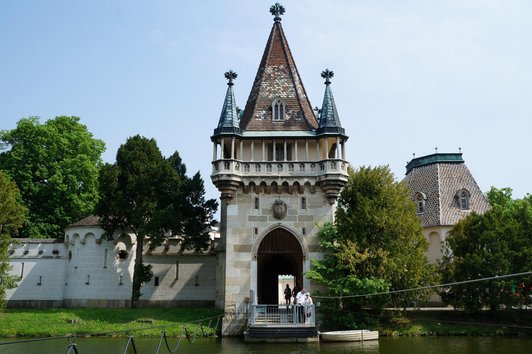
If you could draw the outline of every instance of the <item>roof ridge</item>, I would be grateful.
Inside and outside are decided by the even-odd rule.
[[[440,165],[438,162],[436,165],[437,170],[436,177],[436,178],[438,186],[437,191],[438,189],[438,196],[437,200],[438,208],[437,206],[438,220],[438,225],[442,225],[442,215],[441,211],[442,205],[442,199],[441,201],[442,195],[441,185],[440,170]]]
[[[308,98],[308,96],[304,87],[296,65],[295,66],[295,61],[291,53],[288,42],[284,33],[281,26],[280,33],[283,38],[282,45],[283,43],[283,49],[286,55],[291,61],[294,65],[293,68],[290,68],[290,76],[297,95],[299,99],[298,100],[298,104],[303,112],[304,109],[302,105],[300,100],[304,99],[310,108],[312,106]],[[294,77],[297,76],[301,85],[301,89],[303,90],[304,98],[299,97],[299,93],[297,84]],[[304,119],[305,123],[306,123],[308,128],[311,129],[315,128],[309,123],[307,119]],[[295,70],[295,76],[294,74],[293,70]],[[310,116],[315,117],[313,114]],[[316,119],[316,123],[318,123]]]

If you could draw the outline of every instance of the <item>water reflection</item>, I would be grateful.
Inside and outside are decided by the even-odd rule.
[[[402,337],[400,338],[381,338],[377,341],[364,342],[336,343],[325,342],[315,343],[244,343],[240,338],[206,339],[198,339],[192,344],[183,340],[176,354],[219,354],[264,354],[268,353],[283,354],[399,354],[459,354],[463,353],[472,354],[529,354],[532,350],[532,337],[514,338],[496,337]],[[65,339],[50,341],[8,345],[0,345],[0,354],[49,354],[66,353],[69,342]],[[76,342],[79,354],[120,354],[124,352],[127,338],[78,338]],[[135,338],[135,344],[138,354],[154,354],[159,342],[158,338]],[[178,340],[174,338],[169,341],[170,348],[174,348]],[[159,353],[169,353],[164,346]],[[127,353],[134,353],[131,349]]]

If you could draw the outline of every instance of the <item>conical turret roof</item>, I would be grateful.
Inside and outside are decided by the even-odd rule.
[[[240,128],[247,131],[308,131],[318,128],[318,123],[312,109],[286,39],[279,17],[277,16],[274,23],[256,76],[240,122]],[[280,121],[273,121],[272,116],[272,102],[279,98],[285,105],[285,118]]]
[[[320,113],[319,126],[318,130],[318,134],[327,133],[337,133],[344,134],[344,130],[341,126],[332,91],[330,87],[331,82],[330,79],[335,74],[327,69],[322,72],[322,77],[326,79],[325,83],[326,87],[322,107]]]
[[[240,133],[239,122],[239,113],[237,109],[234,92],[233,91],[233,81],[237,76],[236,72],[230,71],[225,73],[225,77],[229,80],[224,102],[219,121],[217,128],[215,130],[215,134],[230,133]]]

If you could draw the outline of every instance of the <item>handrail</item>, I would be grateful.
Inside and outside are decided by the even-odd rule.
[[[293,326],[315,326],[315,305],[268,305],[264,304],[254,305],[250,305],[248,323],[249,326],[258,325],[270,325]]]

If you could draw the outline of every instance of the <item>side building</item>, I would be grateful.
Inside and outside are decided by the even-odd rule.
[[[443,256],[442,246],[451,228],[460,220],[472,212],[481,214],[489,209],[489,204],[466,165],[462,157],[462,153],[437,153],[413,159],[407,164],[405,181],[412,190],[412,199],[416,204],[416,212],[421,221],[424,234],[429,243],[427,255],[429,262],[434,263]]]
[[[10,274],[18,276],[17,287],[6,291],[7,307],[13,308],[78,307],[128,307],[130,303],[136,239],[133,234],[116,235],[109,239],[100,225],[98,217],[90,216],[66,227],[64,240],[42,239],[15,239],[9,250]],[[217,237],[216,233],[211,233],[213,247],[208,253],[179,253],[179,239],[173,238],[166,240],[164,244],[143,254],[145,263],[151,265],[154,276],[150,282],[143,285],[139,306],[214,306],[215,292],[216,257],[213,250]]]

